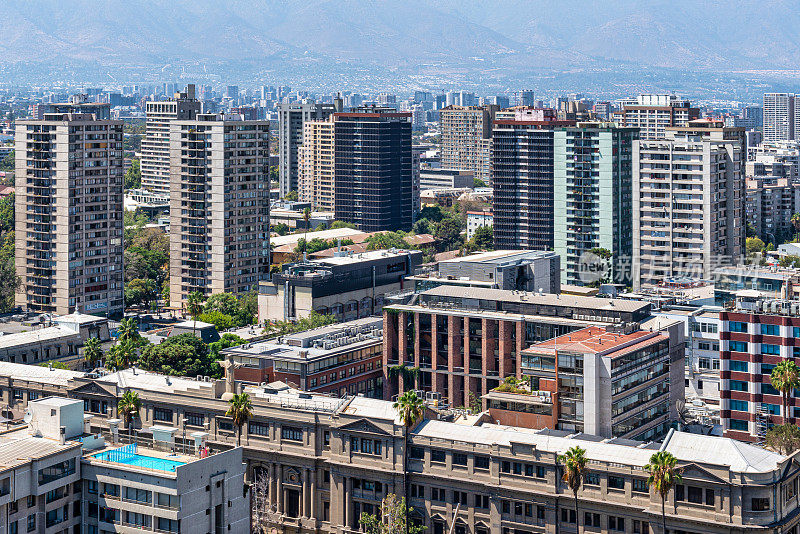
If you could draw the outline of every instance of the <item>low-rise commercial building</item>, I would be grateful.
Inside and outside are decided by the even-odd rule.
[[[494,220],[493,213],[490,211],[467,211],[467,239],[471,239],[475,234],[476,230],[481,227],[492,227]]]
[[[0,336],[0,360],[15,363],[35,364],[51,360],[68,360],[77,355],[80,348],[89,337],[96,337],[103,341],[108,341],[110,337],[108,326],[108,319],[84,314],[74,313],[52,319],[55,325],[23,332],[13,333]]]
[[[234,376],[238,380],[260,383],[280,381],[305,391],[327,393],[342,396],[358,394],[375,398],[383,398],[382,376],[382,319],[378,317],[367,317],[253,343],[249,343],[223,350],[223,354],[235,364]]]
[[[437,189],[468,188],[473,188],[475,175],[473,171],[469,170],[451,169],[422,169],[419,171],[420,185],[420,190]]]
[[[796,288],[800,288],[800,270],[792,268],[764,267],[752,264],[716,268],[712,273],[712,277],[714,284],[714,295],[715,305],[720,306],[734,303],[737,293],[744,291],[755,291],[764,298],[781,299],[794,299],[796,294]]]
[[[669,532],[728,534],[792,532],[798,523],[796,456],[788,457],[727,438],[671,432],[659,443],[612,439],[554,430],[534,430],[483,423],[472,418],[447,421],[425,419],[407,431],[389,401],[353,396],[339,399],[324,395],[300,392],[281,384],[246,386],[232,382],[206,382],[128,370],[104,376],[81,376],[67,381],[68,396],[88,402],[91,432],[107,432],[117,414],[117,405],[124,391],[136,391],[142,400],[141,421],[137,419],[135,432],[141,440],[149,438],[155,425],[187,427],[186,441],[181,431],[175,433],[176,447],[196,439],[190,434],[207,432],[210,453],[232,449],[237,441],[236,430],[225,413],[229,405],[226,395],[243,390],[250,395],[254,412],[240,434],[253,501],[262,504],[256,527],[309,534],[357,531],[361,512],[374,513],[386,494],[409,495],[412,519],[434,533],[457,532],[481,534],[570,532],[577,521],[572,493],[562,479],[557,458],[575,445],[584,449],[589,462],[580,501],[581,525],[616,532],[643,533],[656,531],[661,521],[661,496],[648,488],[645,467],[654,453],[663,450],[674,455],[683,478],[664,501]],[[0,389],[5,399],[11,388],[23,388],[18,379],[30,366],[0,363]],[[213,501],[204,487],[217,488],[216,482],[201,478],[198,505]],[[208,532],[216,529],[191,523],[192,532]],[[104,530],[124,530],[125,526],[103,523]],[[216,515],[216,504],[209,515],[198,514],[212,522]],[[91,500],[85,484],[81,498]],[[217,453],[202,462],[225,457]],[[153,515],[175,512],[158,509]],[[120,493],[126,485],[134,483],[120,481]],[[170,494],[170,488],[152,490]],[[181,496],[180,504],[194,495]]]
[[[390,305],[384,308],[384,386],[386,398],[391,398],[407,389],[417,389],[438,394],[450,406],[474,406],[477,399],[499,386],[507,376],[522,377],[522,352],[530,345],[594,325],[622,324],[645,321],[650,315],[650,303],[588,297],[529,293],[524,291],[461,287],[442,285],[415,295],[409,303]],[[418,368],[413,385],[388,372],[390,367],[410,369]],[[676,344],[676,359],[682,358],[683,342],[681,338]]]
[[[286,264],[280,273],[274,274],[271,282],[262,282],[259,287],[259,320],[288,320],[307,316],[313,311],[325,314],[333,314],[340,320],[349,320],[376,314],[380,312],[385,294],[403,289],[404,277],[413,273],[422,261],[422,252],[392,249],[366,252],[360,254],[342,253],[331,258]]]
[[[683,370],[679,368],[683,356],[681,352],[675,353],[676,361],[671,360],[669,335],[640,329],[637,323],[622,325],[592,326],[546,341],[536,343],[521,352],[521,377],[530,384],[527,389],[515,388],[511,394],[514,398],[503,405],[490,393],[489,408],[500,423],[513,414],[518,425],[536,428],[551,428],[601,436],[605,438],[617,437],[641,440],[651,440],[665,435],[677,417],[676,402],[684,398]],[[534,413],[540,416],[535,420],[525,421],[515,412]],[[525,404],[524,410],[508,405],[515,402]],[[525,399],[538,398],[539,402],[525,403]],[[684,332],[678,331],[675,336],[682,340]],[[497,392],[507,389],[501,386]]]

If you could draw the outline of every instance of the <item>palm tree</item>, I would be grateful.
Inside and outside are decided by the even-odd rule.
[[[307,259],[306,258],[307,244],[307,235],[309,227],[309,223],[311,212],[309,208],[305,208],[303,211],[304,229],[305,227],[304,237],[303,256],[303,260]]]
[[[95,367],[97,363],[103,358],[104,354],[102,349],[100,346],[101,343],[98,337],[89,337],[84,344],[84,361],[92,367]]]
[[[412,428],[423,418],[424,412],[424,404],[421,398],[418,397],[414,391],[405,391],[393,405],[393,406],[405,428],[404,438],[405,440],[403,464],[403,471],[405,498],[405,502],[409,502],[408,473],[408,451],[410,443],[409,435]],[[408,511],[406,507],[405,516],[406,534],[408,534]]]
[[[647,483],[650,490],[655,489],[661,497],[662,503],[662,534],[666,534],[665,505],[666,499],[671,489],[682,480],[681,469],[676,468],[677,458],[667,451],[659,451],[651,456],[649,463],[644,466],[644,470],[649,473]]]
[[[800,213],[795,213],[791,216],[790,221],[791,223],[794,227],[797,232],[800,232]]]
[[[123,342],[126,341],[135,339],[138,335],[138,319],[135,317],[128,318],[123,318],[120,323],[118,331],[119,335],[119,341]]]
[[[142,405],[141,401],[137,392],[131,390],[127,390],[118,402],[118,412],[122,417],[128,430],[130,439],[132,436],[132,429],[134,421],[139,415]]]
[[[800,387],[800,369],[794,361],[790,360],[785,360],[778,363],[771,373],[770,378],[772,387],[781,393],[783,409],[783,423],[790,423],[789,404],[789,400],[790,396],[795,389]]]
[[[235,426],[238,428],[238,434],[237,445],[241,446],[241,440],[242,428],[252,415],[252,404],[249,396],[248,393],[234,394],[229,402],[230,404],[225,416],[231,417]]]
[[[196,337],[196,326],[197,318],[203,313],[203,305],[205,298],[201,292],[197,291],[194,291],[187,296],[187,311],[194,320],[193,333]]]
[[[575,502],[576,522],[576,531],[579,531],[580,519],[579,521],[578,492],[582,485],[585,475],[588,462],[585,450],[577,446],[567,449],[566,453],[558,457],[559,462],[563,463],[563,472],[562,479],[573,492]]]

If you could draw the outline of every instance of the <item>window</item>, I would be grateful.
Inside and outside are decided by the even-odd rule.
[[[410,493],[412,498],[416,498],[423,499],[425,498],[425,486],[414,484],[410,484]]]
[[[513,474],[516,475],[522,475],[523,469],[523,467],[521,463],[515,462],[513,464]]]
[[[600,528],[600,514],[596,513],[585,512],[584,517],[584,522],[585,526],[592,527]]]
[[[490,506],[489,497],[488,495],[483,495],[477,494],[474,496],[475,508],[485,509],[489,509]]]
[[[27,508],[30,508],[36,506],[36,496],[34,495],[30,495],[28,496],[27,497]],[[96,481],[95,483],[95,490],[96,488]]]
[[[14,389],[12,394],[14,400],[23,400],[24,398],[24,393],[22,390]]]
[[[770,502],[769,498],[751,498],[751,511],[766,511],[770,509]]]
[[[253,435],[260,436],[268,436],[269,428],[269,424],[264,422],[250,421],[248,424],[248,433]]]
[[[467,455],[462,453],[453,453],[452,457],[452,461],[453,465],[462,466],[466,466],[467,464]]]
[[[157,493],[157,498],[156,505],[161,508],[174,509],[179,509],[179,496],[175,495],[171,495],[162,493]]]
[[[747,401],[735,400],[729,400],[730,410],[737,411],[748,412],[749,408],[748,409],[749,404]]]
[[[217,426],[219,430],[224,431],[233,431],[233,425],[232,421],[228,420],[219,419],[218,421],[217,419]]]
[[[731,430],[742,431],[748,431],[748,422],[743,420],[735,419],[729,419],[729,426]]]
[[[633,478],[632,483],[632,491],[642,493],[649,493],[649,490],[646,479],[637,478]]]
[[[179,520],[175,520],[158,517],[157,528],[162,531],[171,532],[180,532]]]
[[[676,485],[675,488],[675,501],[680,502],[684,501],[685,499],[684,495],[684,491],[685,487],[682,485]]]
[[[747,342],[735,341],[729,341],[729,347],[730,351],[746,353],[748,350]]]
[[[622,477],[612,475],[608,475],[608,487],[615,489],[625,489],[625,479]]]
[[[744,381],[734,380],[729,380],[729,389],[733,391],[739,391],[748,392],[748,382]]]
[[[744,361],[730,360],[729,367],[731,371],[740,372],[748,372],[748,363]]]
[[[625,522],[624,518],[620,517],[612,516],[608,516],[608,529],[613,531],[617,531],[624,532],[625,530]]]
[[[205,418],[202,413],[185,412],[186,425],[191,426],[195,426],[200,427],[204,426]]]
[[[761,324],[760,327],[761,334],[764,335],[779,336],[779,326],[775,324]]]
[[[323,444],[326,448],[330,446],[330,431],[326,430],[323,433]]]
[[[649,534],[649,524],[647,521],[633,520],[633,530],[634,534]]]
[[[89,480],[91,481],[87,481],[87,492],[90,494],[97,494],[98,492],[98,485],[97,481],[93,481]]]
[[[27,532],[31,532],[35,530],[36,528],[36,514],[32,514],[28,516],[27,521]]]
[[[511,463],[507,461],[503,461],[501,462],[500,471],[503,473],[510,473],[511,471]]]
[[[793,335],[793,337],[798,338],[800,337],[800,327],[793,327],[792,331]]]
[[[698,504],[702,504],[703,500],[703,492],[702,488],[691,486],[687,486],[687,501],[691,503]]]
[[[743,322],[737,322],[733,321],[729,323],[729,331],[734,332],[746,333],[748,330],[748,324]]]
[[[715,501],[714,490],[712,489],[706,488],[705,491],[705,504],[711,506],[715,505]]]
[[[536,478],[546,478],[547,470],[548,469],[544,466],[538,465],[536,467]]]
[[[501,503],[502,513],[505,514],[510,514],[510,502],[507,500],[502,500]]]
[[[474,469],[488,470],[490,466],[490,459],[486,456],[476,455],[474,458]]]
[[[576,515],[575,510],[571,509],[561,508],[561,521],[564,523],[576,523]]]
[[[598,474],[592,472],[588,472],[585,477],[585,484],[588,485],[592,485],[599,486],[600,484],[600,478]]]
[[[154,421],[171,422],[173,421],[173,412],[171,409],[155,407],[153,413],[153,417]]]
[[[431,488],[431,500],[439,502],[444,502],[446,499],[446,490],[439,488]]]
[[[780,355],[780,348],[778,345],[762,343],[761,346],[761,353],[767,355]]]
[[[15,521],[11,523],[10,523],[8,527],[8,533],[11,534],[18,534],[18,523],[19,522]]]
[[[409,457],[410,459],[419,460],[423,460],[424,458],[424,449],[419,447],[411,447],[409,451]]]
[[[436,463],[446,463],[446,451],[439,449],[431,449],[431,462]]]
[[[285,440],[302,442],[303,438],[303,432],[301,428],[294,427],[288,426],[282,426],[281,431],[281,437]]]
[[[39,470],[38,475],[38,481],[39,485],[47,484],[48,483],[73,474],[75,473],[75,458],[70,459]]]
[[[102,488],[102,495],[107,496],[120,497],[120,486],[117,484],[103,483]]]
[[[134,502],[145,503],[151,503],[152,498],[152,494],[150,491],[146,490],[129,487],[125,487],[125,496],[126,500]]]

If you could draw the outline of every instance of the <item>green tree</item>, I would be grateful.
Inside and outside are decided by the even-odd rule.
[[[139,417],[140,412],[142,405],[141,401],[137,392],[131,390],[127,390],[123,394],[118,403],[118,414],[124,421],[129,433],[129,437],[132,437],[132,429],[135,419]]]
[[[789,409],[789,399],[792,393],[796,388],[800,388],[800,369],[794,361],[790,360],[783,360],[776,365],[772,370],[770,376],[770,381],[773,388],[780,392],[782,400],[783,418],[783,423],[790,423],[792,419]]]
[[[203,322],[213,324],[217,330],[219,332],[230,329],[234,326],[234,317],[215,310],[209,312],[205,312],[199,315],[198,319]]]
[[[41,362],[37,365],[41,367],[51,367],[54,369],[64,370],[68,370],[67,365],[60,361],[54,360],[48,360],[50,361]]]
[[[463,229],[462,224],[458,219],[451,217],[446,217],[439,221],[436,225],[435,237],[439,240],[441,251],[453,250],[461,246],[462,238],[461,233]]]
[[[342,221],[332,221],[331,225],[330,226],[331,229],[336,229],[347,228],[354,229],[357,227],[352,223],[350,223]]]
[[[192,377],[200,375],[218,378],[222,376],[222,370],[218,363],[211,357],[208,345],[191,333],[186,333],[168,338],[158,345],[149,345],[143,349],[137,365],[144,369],[158,373],[175,376],[187,376]]]
[[[309,315],[294,322],[282,321],[278,321],[270,323],[265,327],[265,333],[269,335],[278,336],[305,331],[335,323],[337,318],[333,315],[320,314],[313,310]]]
[[[562,455],[559,455],[558,460],[563,466],[563,470],[562,479],[567,485],[573,493],[575,502],[576,524],[576,530],[580,532],[580,522],[578,493],[582,485],[586,472],[586,468],[588,461],[585,450],[577,446],[573,446]]]
[[[787,255],[779,258],[779,265],[782,267],[800,267],[800,256],[796,255]]]
[[[275,225],[274,224],[273,231],[275,232],[279,235],[281,236],[285,235],[289,233],[290,229],[288,225],[284,223],[279,223]]]
[[[406,501],[404,498],[398,498],[395,494],[391,493],[384,497],[376,514],[369,514],[362,511],[359,521],[362,531],[367,534],[402,534],[406,532],[410,534],[421,534],[426,530],[424,526],[416,524],[413,521],[409,524],[406,523],[408,515],[413,512],[413,508],[407,508]]]
[[[213,312],[215,311],[227,315],[232,316],[236,314],[239,308],[239,302],[236,296],[230,293],[218,293],[212,295],[205,301],[204,310],[205,313]]]
[[[794,424],[789,423],[785,423],[781,425],[775,425],[767,431],[765,438],[765,446],[770,449],[787,456],[793,454],[796,450],[800,449],[800,427]]]
[[[405,239],[405,234],[401,232],[379,232],[366,238],[367,246],[367,250],[380,250],[393,248],[404,249],[410,249],[412,248]]]
[[[127,318],[122,318],[118,331],[118,338],[120,342],[131,341],[137,341],[141,336],[138,329],[138,317],[131,317]]]
[[[0,200],[0,233],[5,234],[14,230],[15,220],[15,193],[12,193]]]
[[[124,189],[135,189],[141,187],[141,172],[139,159],[135,158],[131,160],[131,166],[126,172],[124,176]]]
[[[748,254],[753,254],[762,252],[765,248],[765,244],[760,238],[756,237],[752,237],[750,238],[746,238],[746,250]]]
[[[5,312],[9,311],[15,307],[15,294],[21,283],[20,278],[16,275],[14,232],[10,231],[0,235],[0,268],[0,312]]]
[[[412,228],[413,233],[417,235],[428,234],[432,234],[435,230],[433,224],[427,219],[418,219],[414,224]]]
[[[288,201],[297,201],[299,197],[298,196],[298,192],[295,190],[291,190],[285,195],[284,199]]]
[[[138,304],[142,304],[148,309],[151,303],[158,298],[159,293],[157,287],[156,281],[152,279],[142,279],[136,278],[125,284],[125,302],[126,306],[133,306]]]
[[[790,219],[790,222],[795,229],[796,232],[800,232],[800,213],[793,213],[793,214]]]
[[[494,250],[493,226],[482,226],[477,228],[470,242],[470,249],[475,250]]]
[[[238,394],[234,394],[229,403],[229,407],[226,413],[226,416],[230,417],[237,428],[237,444],[241,447],[241,440],[242,428],[252,415],[252,404],[249,395],[246,393],[242,393]]]
[[[478,178],[474,178],[473,187],[474,188],[485,188],[487,184],[483,180]]]
[[[238,301],[238,308],[234,316],[236,325],[240,327],[251,325],[256,323],[258,318],[258,289],[254,289],[249,292],[239,295],[237,299]]]
[[[405,493],[406,493],[404,501],[407,502],[409,490],[408,479],[408,461],[409,457],[408,450],[410,446],[410,433],[417,423],[423,419],[424,413],[424,404],[414,391],[405,391],[393,405],[394,410],[396,411],[405,430],[404,435],[405,444],[403,450],[403,472]],[[404,519],[406,529],[408,529],[408,509],[405,510]]]
[[[649,474],[647,481],[648,486],[651,490],[655,490],[661,498],[662,534],[667,534],[666,524],[665,503],[671,489],[682,480],[682,469],[676,468],[677,460],[671,453],[665,451],[660,451],[653,454],[650,459],[649,463],[644,466],[644,470]]]
[[[12,151],[0,160],[0,171],[15,171],[15,150]]]
[[[434,223],[437,223],[443,219],[445,215],[444,211],[441,207],[437,205],[438,206],[429,206],[423,207],[420,211],[418,215],[417,220],[426,219]]]
[[[205,296],[199,291],[193,291],[187,296],[186,309],[189,314],[194,320],[193,335],[196,335],[196,323],[201,313],[202,313],[205,300]]]
[[[277,166],[270,166],[268,171],[269,175],[269,181],[272,183],[278,183],[279,181],[279,171]]]
[[[225,349],[241,345],[245,343],[245,340],[237,335],[230,333],[226,333],[221,336],[220,341],[213,342],[208,345],[210,357],[217,362],[224,359],[221,353]]]
[[[103,359],[104,353],[101,347],[101,343],[99,337],[89,337],[85,342],[83,348],[83,353],[84,361],[89,364],[90,367],[94,367]]]

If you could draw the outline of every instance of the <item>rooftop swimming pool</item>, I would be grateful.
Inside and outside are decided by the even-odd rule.
[[[186,462],[166,458],[162,458],[138,454],[138,448],[136,444],[131,444],[120,448],[95,454],[90,457],[102,461],[117,463],[143,468],[171,472],[175,472],[177,467],[186,464]]]

